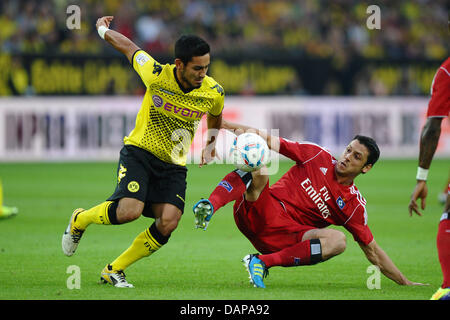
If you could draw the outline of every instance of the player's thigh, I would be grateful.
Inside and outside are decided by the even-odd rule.
[[[146,205],[144,211],[144,216],[155,218],[161,217],[161,213],[167,211],[171,212],[177,208],[182,213],[184,212],[186,188],[187,184],[186,180],[187,174],[187,169],[181,166],[165,163],[163,163],[158,169],[158,171],[149,183]],[[172,206],[164,206],[163,204],[169,204]],[[158,212],[154,212],[157,208],[159,208]],[[157,206],[153,204],[161,204]],[[170,210],[167,208],[171,208],[175,207]],[[164,209],[162,212],[160,208]]]
[[[243,200],[234,206],[234,216],[237,227],[250,241],[257,250],[264,254],[273,253],[294,245],[302,241],[303,235],[308,231],[316,228],[300,224],[289,216],[280,202],[271,196],[268,188],[263,190],[259,198],[256,202],[247,202]]]
[[[269,176],[263,173],[263,170],[258,170],[251,173],[252,175],[252,181],[250,185],[247,189],[245,193],[245,197],[247,201],[256,201],[266,186],[269,180]]]
[[[255,201],[250,201],[247,197],[243,197],[235,202],[233,209],[235,221],[239,229],[245,234],[247,233],[255,235],[267,234],[275,232],[287,233],[290,229],[286,227],[293,225],[293,220],[288,218],[286,214],[282,214],[283,210],[284,210],[280,202],[271,195],[268,181],[265,186]],[[249,231],[245,233],[243,230]]]
[[[147,201],[143,212],[143,216],[155,218],[156,222],[156,226],[163,236],[169,236],[177,227],[184,210],[186,187],[186,179],[187,171],[185,167],[163,163],[158,169],[148,187]]]
[[[145,164],[147,163],[143,161],[146,155],[146,151],[132,146],[125,146],[121,149],[117,172],[117,184],[114,193],[107,200],[113,201],[125,198],[130,198],[145,202],[146,200],[148,189],[149,171]]]

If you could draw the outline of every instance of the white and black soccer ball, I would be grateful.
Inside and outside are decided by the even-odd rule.
[[[233,144],[230,151],[230,158],[233,164],[239,169],[243,171],[249,172],[257,170],[261,168],[269,162],[270,151],[266,142],[262,137],[254,133],[245,133],[238,136],[234,139]]]

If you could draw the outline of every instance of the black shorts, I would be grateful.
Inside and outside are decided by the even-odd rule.
[[[120,155],[117,172],[117,186],[112,196],[106,200],[111,201],[117,200],[126,197],[134,198],[139,200],[145,202],[143,216],[154,217],[151,211],[151,204],[156,203],[168,203],[176,205],[183,213],[185,202],[187,168],[183,166],[168,163],[161,160],[149,152],[141,148],[130,145],[126,145],[120,150]]]

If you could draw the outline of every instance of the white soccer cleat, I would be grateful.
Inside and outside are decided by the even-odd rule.
[[[18,213],[18,209],[17,207],[13,207],[1,206],[0,209],[0,219],[9,218],[16,216]]]
[[[74,222],[76,219],[77,215],[85,210],[81,208],[77,208],[73,213],[71,217],[68,225],[62,237],[62,250],[66,256],[72,256],[75,252],[78,246],[80,240],[84,232],[85,231],[74,227]]]
[[[126,281],[125,276],[126,278],[125,273],[121,270],[117,271],[113,270],[112,266],[108,264],[102,271],[100,281],[105,284],[108,283],[116,287],[121,288],[134,288],[134,286]]]

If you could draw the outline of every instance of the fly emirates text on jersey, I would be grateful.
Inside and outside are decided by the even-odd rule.
[[[324,219],[326,219],[330,214],[330,212],[326,204],[326,201],[330,200],[329,192],[328,191],[326,187],[324,186],[317,192],[312,185],[311,181],[307,177],[301,184],[302,187],[311,199],[314,202],[321,213]]]

